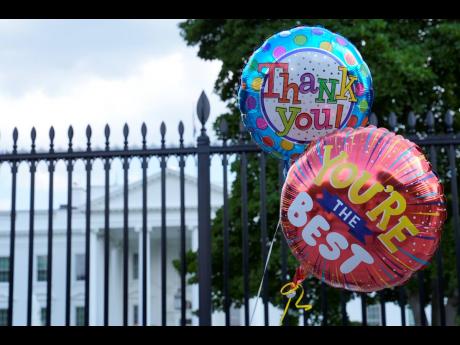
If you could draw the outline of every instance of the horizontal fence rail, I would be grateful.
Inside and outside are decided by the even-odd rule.
[[[197,112],[201,127],[196,146],[184,146],[184,126],[181,121],[178,128],[179,139],[177,147],[167,147],[165,143],[166,127],[163,122],[160,126],[160,147],[152,148],[147,145],[147,125],[141,125],[142,148],[129,147],[129,125],[123,127],[123,149],[110,148],[111,131],[108,124],[104,131],[105,145],[104,149],[93,149],[91,141],[93,133],[89,125],[86,130],[86,149],[73,149],[74,130],[69,126],[67,151],[56,151],[54,147],[55,132],[53,127],[49,132],[49,151],[37,152],[35,146],[37,135],[35,128],[30,132],[31,151],[23,152],[18,150],[18,130],[14,128],[12,151],[0,154],[0,162],[11,167],[11,206],[10,213],[7,324],[12,326],[15,313],[15,299],[24,297],[15,295],[15,275],[24,273],[14,270],[16,261],[18,167],[22,163],[28,164],[30,182],[26,322],[27,326],[32,324],[34,267],[38,264],[34,251],[35,244],[35,196],[37,164],[44,161],[48,168],[48,204],[46,282],[46,325],[52,325],[53,297],[53,280],[65,279],[65,325],[71,325],[72,271],[73,263],[72,190],[75,162],[84,161],[86,184],[84,218],[85,277],[84,286],[84,325],[90,325],[90,305],[97,302],[90,298],[91,240],[91,187],[95,160],[101,160],[104,174],[102,239],[103,247],[103,285],[102,289],[103,325],[110,325],[113,305],[109,301],[111,290],[109,270],[110,265],[111,207],[110,173],[114,159],[121,159],[123,172],[122,205],[122,228],[121,295],[122,325],[129,325],[128,309],[130,265],[129,232],[131,227],[128,181],[133,157],[140,159],[142,172],[141,187],[142,193],[139,255],[141,288],[139,292],[141,303],[137,312],[140,325],[149,325],[149,310],[158,315],[162,325],[167,325],[168,304],[167,243],[167,200],[166,179],[167,157],[178,157],[180,180],[179,192],[180,212],[179,242],[180,290],[180,325],[187,325],[187,261],[184,170],[187,157],[194,156],[197,161],[198,229],[198,253],[199,325],[211,325],[213,284],[212,277],[210,174],[211,157],[218,154],[221,158],[223,185],[222,264],[222,298],[225,325],[232,325],[231,264],[241,267],[242,285],[242,325],[250,325],[250,300],[256,292],[250,290],[250,279],[258,279],[262,277],[250,277],[249,268],[258,264],[263,271],[273,230],[268,228],[267,210],[267,166],[270,162],[257,145],[249,141],[245,129],[241,128],[238,140],[229,140],[229,127],[225,120],[220,123],[221,145],[211,144],[205,127],[210,111],[209,102],[203,92],[198,102]],[[443,183],[448,179],[450,188],[445,190],[450,197],[449,219],[451,219],[455,250],[456,292],[450,293],[460,297],[460,229],[457,180],[458,150],[460,137],[453,129],[453,112],[449,111],[440,122],[431,111],[423,119],[409,112],[406,125],[397,124],[397,115],[391,113],[387,118],[387,128],[405,136],[425,149],[435,172],[441,164],[447,165],[448,177],[442,175]],[[67,187],[65,257],[61,258],[66,268],[65,277],[55,277],[52,266],[54,245],[53,201],[55,196],[56,166],[59,160],[65,162]],[[438,321],[440,325],[447,325],[445,298],[445,264],[442,251],[439,249],[432,264],[436,270],[431,301],[427,296],[424,271],[420,271],[414,279],[418,285],[418,310],[413,310],[421,325],[429,325],[424,306],[436,304],[439,310]],[[149,305],[149,275],[147,271],[150,249],[148,239],[148,204],[152,197],[160,199],[160,275],[154,279],[160,280],[160,305]],[[248,197],[249,179],[248,162],[253,156],[258,159],[260,198],[260,260],[254,263],[251,257],[249,240]],[[231,155],[239,160],[241,220],[241,262],[230,262],[230,247],[232,232],[229,212],[231,192],[227,186],[229,180],[228,171]],[[388,320],[386,306],[388,293],[385,289],[374,296],[359,294],[363,326],[371,323],[368,307],[371,302],[379,306],[380,323],[385,326]],[[311,284],[319,284],[319,307],[322,313],[319,324],[328,326],[332,322],[329,314],[334,306],[328,298],[331,288],[323,283],[304,281],[306,292]],[[263,277],[261,293],[264,325],[268,325],[278,320],[270,320],[269,306],[274,297],[270,295],[269,283],[276,273],[269,270]],[[147,195],[149,160],[154,157],[159,158],[161,189],[158,195]],[[283,280],[289,280],[288,259],[290,255],[285,239],[280,236],[280,272]],[[403,326],[407,324],[406,311],[409,302],[406,286],[395,289]],[[346,307],[351,292],[341,290],[338,302],[341,324],[350,325]],[[278,191],[283,185],[283,165],[280,161],[278,172]],[[312,324],[307,311],[298,316],[304,325]],[[444,126],[444,131],[440,133],[435,130],[436,120]],[[377,116],[373,113],[370,118],[370,124],[378,125]]]

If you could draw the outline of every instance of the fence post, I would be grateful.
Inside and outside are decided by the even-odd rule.
[[[197,140],[198,164],[198,245],[199,245],[198,254],[199,295],[199,326],[211,326],[211,235],[210,212],[210,141],[206,131],[205,124],[209,117],[210,109],[209,101],[203,90],[200,96],[197,105],[197,114],[202,126],[200,135]]]

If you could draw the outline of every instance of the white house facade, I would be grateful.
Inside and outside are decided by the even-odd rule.
[[[161,179],[160,173],[148,177],[148,260],[147,323],[152,326],[161,324]],[[168,169],[166,173],[167,275],[167,325],[180,325],[180,276],[172,264],[173,259],[179,259],[180,237],[180,176],[178,171]],[[130,325],[142,324],[142,248],[142,181],[129,184],[129,267],[128,312]],[[91,192],[93,197],[91,202],[90,293],[90,325],[103,325],[104,274],[104,186],[93,186]],[[122,240],[123,218],[123,186],[112,186],[110,193],[110,249],[109,292],[109,325],[121,325],[123,321],[123,244]],[[72,220],[71,325],[81,325],[84,321],[85,250],[85,190],[74,185]],[[51,325],[65,325],[66,257],[67,206],[63,205],[53,211],[53,243],[52,302]],[[46,312],[46,301],[48,221],[48,210],[37,208],[34,214],[35,234],[34,238],[33,299],[32,323],[37,326],[44,323]],[[16,222],[15,269],[13,307],[13,325],[25,325],[27,321],[27,295],[29,231],[29,210],[17,210]],[[0,324],[5,324],[7,316],[10,231],[10,211],[0,211]],[[186,249],[197,249],[197,179],[186,175],[185,186]],[[187,286],[187,324],[198,324],[197,317],[191,312],[199,307],[197,286]],[[223,202],[222,186],[211,184],[211,209],[212,215]],[[213,313],[213,323],[224,324],[222,313]],[[240,321],[238,309],[238,317],[233,318],[235,323]]]

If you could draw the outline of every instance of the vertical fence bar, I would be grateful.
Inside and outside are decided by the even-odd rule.
[[[13,326],[13,310],[14,290],[15,256],[16,225],[16,189],[17,177],[18,165],[17,161],[13,161],[11,164],[12,181],[11,198],[10,235],[10,246],[9,279],[8,307],[8,326]],[[17,154],[17,149],[18,131],[16,126],[13,131],[13,149],[12,154],[15,155]]]
[[[454,144],[449,144],[448,149],[449,168],[451,172],[451,184],[452,204],[453,224],[453,228],[455,240],[456,265],[457,279],[457,290],[458,296],[460,296],[460,231],[459,208],[458,194],[457,179],[456,156],[455,148]],[[453,111],[448,111],[445,115],[446,133],[453,135]],[[457,303],[457,313],[460,314],[460,303]]]
[[[53,244],[53,201],[54,179],[54,171],[55,169],[54,160],[50,160],[48,168],[49,174],[49,194],[48,217],[48,235],[47,256],[47,286],[46,319],[46,325],[49,326],[51,325],[52,291],[52,280]],[[51,127],[49,133],[50,143],[50,147],[49,152],[54,153],[54,143],[55,132],[53,127]]]
[[[386,326],[386,315],[385,298],[385,293],[384,291],[380,291],[379,294],[379,298],[381,309],[381,314],[382,326]]]
[[[366,299],[367,295],[364,293],[362,293],[361,296],[361,303],[362,321],[362,326],[367,326],[367,303]]]
[[[85,326],[89,326],[90,293],[90,242],[91,226],[90,222],[91,212],[91,180],[92,160],[88,158],[85,165],[86,171],[86,197],[85,220]],[[88,125],[86,129],[87,145],[87,152],[91,152],[91,136],[92,134],[91,127]]]
[[[340,296],[341,312],[342,326],[347,326],[348,324],[348,320],[346,308],[345,291],[341,289],[340,292]]]
[[[123,325],[126,326],[128,325],[128,287],[129,269],[128,265],[129,253],[129,239],[128,216],[128,179],[129,161],[126,155],[123,160],[123,182],[124,180],[123,187]],[[124,150],[127,151],[128,149],[128,140],[129,128],[126,122],[123,128],[124,144]]]
[[[143,155],[142,160],[142,318],[143,326],[147,326],[147,172],[148,164],[147,157]],[[146,138],[147,132],[147,128],[145,123],[143,123],[141,128],[142,140],[142,147],[145,152],[147,149],[147,143]]]
[[[283,235],[281,233],[281,265],[282,277],[283,281],[288,279],[287,274],[287,244]],[[284,168],[283,161],[280,161],[278,167],[278,175],[279,193],[281,196],[281,192],[284,182]]]
[[[229,224],[228,211],[228,190],[227,186],[228,182],[228,160],[227,155],[224,151],[222,158],[223,174],[223,285],[224,301],[225,323],[226,326],[230,326],[230,307],[229,284],[229,229],[228,222]],[[223,139],[223,147],[227,146],[228,123],[224,118],[220,124],[220,128]]]
[[[406,326],[406,317],[405,313],[406,309],[405,304],[406,306],[406,297],[405,290],[403,286],[402,286],[398,288],[399,296],[399,301],[401,317],[401,324],[402,326]]]
[[[204,92],[202,92],[197,104],[197,114],[202,126],[200,135],[197,140],[198,166],[198,229],[199,233],[198,238],[199,245],[198,262],[199,298],[199,324],[202,326],[211,326],[211,298],[212,268],[210,259],[212,254],[211,249],[210,196],[210,141],[206,132],[205,123],[209,117],[210,109],[209,101]]]
[[[268,248],[267,223],[267,211],[266,200],[267,196],[266,189],[266,154],[261,151],[259,165],[260,171],[260,214],[261,236],[261,240],[262,248],[261,246],[262,260],[262,272],[264,272],[265,263],[267,259],[268,252]],[[269,277],[268,266],[267,271],[263,277],[262,288],[262,293],[264,304],[264,322],[265,326],[269,326],[269,306],[268,275]]]
[[[308,313],[304,308],[302,311],[303,320],[303,324],[304,326],[308,326]],[[302,283],[302,286],[305,291],[308,291],[308,282],[306,278]]]
[[[321,293],[321,307],[323,319],[322,320],[322,326],[327,326],[328,324],[328,306],[327,295],[326,284],[322,281],[321,280],[320,291],[321,289],[320,295]]]
[[[110,159],[106,158],[104,163],[105,179],[104,206],[104,326],[109,326],[109,287],[110,255],[109,239],[110,222],[109,210],[110,204],[110,174],[109,176],[111,166]],[[107,124],[104,129],[105,143],[105,149],[107,152],[110,150],[109,145],[110,128]]]
[[[419,293],[419,303],[420,311],[419,309],[420,315],[421,325],[425,326],[427,325],[427,321],[424,308],[425,304],[425,299],[424,278],[424,272],[420,270],[417,274]]]
[[[184,155],[179,155],[180,181],[180,249],[181,271],[181,325],[184,326],[186,325],[186,275],[187,271],[186,252],[186,238],[185,215],[185,177],[184,172],[185,162]],[[179,132],[179,146],[182,150],[184,147],[184,141],[183,137],[184,131],[184,126],[182,121],[180,121],[178,130]]]
[[[444,300],[444,285],[443,281],[444,273],[442,255],[442,249],[440,244],[437,251],[435,256],[437,276],[436,274],[436,289],[438,300],[439,307],[440,311],[440,326],[446,326],[446,320]],[[429,150],[430,155],[430,159],[432,166],[433,171],[437,173],[437,154],[435,145],[430,145]]]
[[[247,168],[248,161],[246,152],[242,152],[240,160],[240,170],[241,192],[241,204],[242,202],[241,210],[242,232],[242,257],[243,279],[244,307],[244,318],[245,326],[249,326],[249,251],[248,244],[249,240],[248,231],[248,211]],[[245,128],[241,123],[240,130],[240,138],[242,144],[245,140]]]
[[[166,306],[166,290],[167,286],[166,281],[166,269],[167,251],[166,244],[167,246],[166,235],[166,158],[163,154],[160,159],[161,175],[161,306],[162,304],[161,315],[162,325],[165,326],[167,322]],[[164,149],[165,147],[165,138],[166,128],[164,122],[162,122],[160,127],[161,139],[161,148]]]
[[[29,226],[29,246],[28,269],[28,277],[27,300],[27,325],[30,326],[32,325],[32,297],[33,281],[34,247],[34,216],[35,206],[34,202],[35,196],[35,180],[36,166],[37,162],[35,160],[31,160],[30,163],[30,189],[31,187],[30,196]],[[31,135],[32,142],[31,149],[31,153],[36,153],[35,148],[36,132],[35,128],[32,128]]]
[[[68,174],[67,183],[68,181],[67,188],[68,193],[67,206],[67,222],[66,245],[66,282],[65,305],[65,325],[68,326],[70,325],[71,313],[71,269],[72,257],[71,259],[72,251],[72,183],[73,163],[73,159],[68,159],[67,164],[67,170]],[[68,138],[69,140],[68,149],[69,154],[73,151],[72,146],[73,132],[73,128],[74,127],[70,126],[68,132]]]

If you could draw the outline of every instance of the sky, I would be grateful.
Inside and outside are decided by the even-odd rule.
[[[74,129],[73,149],[86,148],[85,127],[91,124],[93,148],[102,148],[104,144],[104,126],[108,123],[111,129],[111,147],[123,147],[122,127],[126,123],[130,126],[129,145],[139,147],[141,143],[140,127],[144,121],[148,127],[147,142],[152,147],[160,145],[159,127],[162,121],[166,122],[166,146],[178,145],[178,125],[181,120],[185,125],[184,142],[191,145],[197,142],[193,132],[194,125],[198,136],[200,127],[196,114],[196,102],[203,90],[210,99],[211,109],[208,128],[218,115],[226,110],[225,105],[213,91],[214,84],[221,65],[220,61],[205,61],[197,57],[197,48],[187,46],[181,36],[178,24],[183,20],[0,20],[0,115],[0,152],[11,152],[13,128],[17,127],[19,132],[18,151],[30,151],[30,133],[33,125],[37,132],[36,150],[49,150],[49,129],[52,125],[56,131],[55,149],[67,149],[67,129],[71,124]],[[10,167],[4,163],[0,168],[0,187],[5,193],[0,193],[0,209],[10,209]],[[20,165],[18,180],[24,179],[18,190],[18,209],[28,207],[30,185],[27,165]],[[43,163],[37,167],[37,205],[46,205],[48,177],[47,166]],[[57,167],[55,181],[56,205],[65,203],[67,182],[64,163],[60,162]],[[115,185],[122,182],[121,163],[114,160],[111,180]],[[84,185],[83,162],[75,165],[74,184]],[[96,162],[93,184],[102,184],[102,165]],[[213,162],[213,179],[219,184],[222,175],[215,158]],[[185,171],[191,175],[196,175],[196,162],[190,157]],[[134,181],[141,178],[141,169],[131,169],[129,180]],[[151,174],[160,168],[158,162],[152,161],[149,167]],[[168,166],[172,168],[177,167],[177,160],[169,159]],[[208,130],[212,142],[216,140],[213,130]]]
[[[0,20],[0,153],[11,152],[13,127],[17,127],[19,131],[18,150],[24,151],[30,150],[30,131],[33,125],[37,131],[37,150],[47,150],[49,145],[48,134],[49,128],[53,125],[56,132],[55,149],[65,149],[67,144],[67,129],[70,124],[74,129],[74,148],[85,148],[85,129],[88,124],[93,128],[93,148],[102,148],[104,144],[103,129],[108,122],[111,128],[111,146],[120,148],[123,144],[122,127],[126,122],[130,126],[129,145],[141,146],[140,126],[144,121],[148,128],[148,146],[160,146],[159,128],[162,121],[167,125],[166,146],[176,146],[178,138],[177,127],[181,120],[185,126],[185,143],[192,145],[197,141],[193,134],[194,121],[198,133],[199,125],[196,116],[196,102],[203,89],[208,96],[211,106],[210,125],[218,115],[226,111],[225,105],[212,90],[221,66],[220,61],[204,61],[197,57],[197,48],[187,46],[180,35],[178,24],[182,20]],[[11,180],[10,167],[3,163],[0,167],[0,210],[9,211],[11,203]],[[45,163],[38,166],[36,180],[36,203],[38,208],[47,207],[48,173]],[[18,175],[18,209],[28,208],[30,189],[28,167],[21,164]],[[57,167],[55,178],[55,207],[66,202],[67,184],[65,166],[61,162]],[[222,169],[218,156],[212,159],[212,181],[219,184],[222,180]],[[346,307],[352,320],[360,320],[360,300],[355,300]],[[399,307],[388,304],[388,324],[399,324]],[[77,185],[84,186],[84,164],[76,164],[73,182]],[[122,179],[121,162],[114,162],[111,178],[114,184],[120,184]],[[187,174],[196,175],[196,163],[193,158],[187,161]],[[130,182],[141,178],[140,169],[131,169]],[[103,184],[103,175],[95,173],[93,177],[94,184]],[[150,162],[150,174],[159,168],[158,162]],[[169,166],[177,168],[177,162],[173,159],[168,161]],[[209,129],[210,140],[216,142],[215,134]],[[95,164],[95,170],[102,171],[102,165]]]

